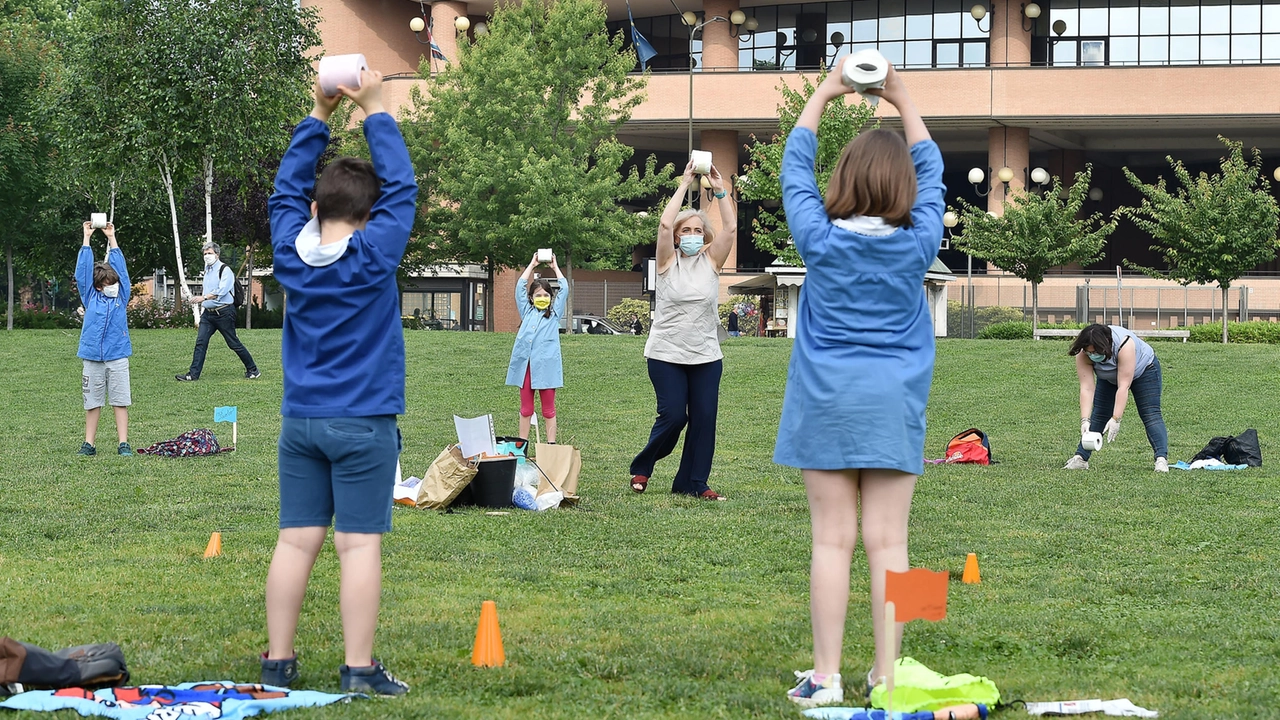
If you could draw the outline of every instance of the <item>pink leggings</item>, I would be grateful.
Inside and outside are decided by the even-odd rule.
[[[530,417],[535,413],[534,402],[534,391],[531,384],[531,367],[527,365],[525,381],[520,391],[520,397],[521,401],[520,412],[521,417]],[[555,388],[537,390],[540,396],[543,417],[549,419],[555,417]]]

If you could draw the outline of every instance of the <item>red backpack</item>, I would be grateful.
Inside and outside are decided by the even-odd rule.
[[[950,464],[963,463],[989,465],[994,461],[992,457],[989,439],[986,433],[976,428],[971,428],[954,436],[947,444],[944,458],[944,462]]]

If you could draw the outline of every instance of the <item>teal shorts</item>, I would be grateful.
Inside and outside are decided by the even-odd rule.
[[[281,529],[303,527],[327,527],[332,520],[336,532],[379,534],[390,532],[395,473],[402,445],[395,415],[346,418],[283,418],[278,445],[280,504],[279,525]]]

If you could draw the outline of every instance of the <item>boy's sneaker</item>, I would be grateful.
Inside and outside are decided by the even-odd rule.
[[[253,369],[255,370],[246,371],[245,376],[246,379],[257,379],[262,375],[258,369]]]
[[[193,376],[189,373],[175,375],[175,380],[182,382],[193,381],[197,381],[199,377]]]
[[[1157,472],[1168,472],[1169,467],[1168,464],[1167,459],[1163,457],[1160,457],[1155,460],[1154,470]]]
[[[85,441],[80,448],[77,454],[85,456],[92,456],[96,455],[96,450],[95,446]]]
[[[370,692],[377,695],[392,696],[402,695],[408,692],[410,688],[407,684],[391,675],[381,663],[375,660],[373,665],[366,667],[350,667],[346,665],[340,666],[340,672],[341,690],[345,692]]]
[[[787,693],[788,698],[802,707],[812,707],[843,702],[843,693],[840,674],[833,674],[827,677],[819,684],[813,682],[814,670],[804,672],[794,671],[799,683]]]
[[[1066,464],[1063,469],[1076,470],[1087,470],[1089,467],[1088,461],[1083,458],[1079,455],[1074,455]]]
[[[261,684],[279,687],[289,687],[297,678],[299,673],[296,655],[290,658],[282,659],[268,659],[264,652],[261,657]]]
[[[118,446],[118,455],[123,456],[133,456],[134,453],[128,442],[120,442]]]

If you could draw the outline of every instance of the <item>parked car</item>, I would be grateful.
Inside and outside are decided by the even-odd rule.
[[[625,335],[632,334],[619,328],[603,317],[591,315],[573,315],[569,331],[562,327],[561,332],[571,332],[575,334]]]

